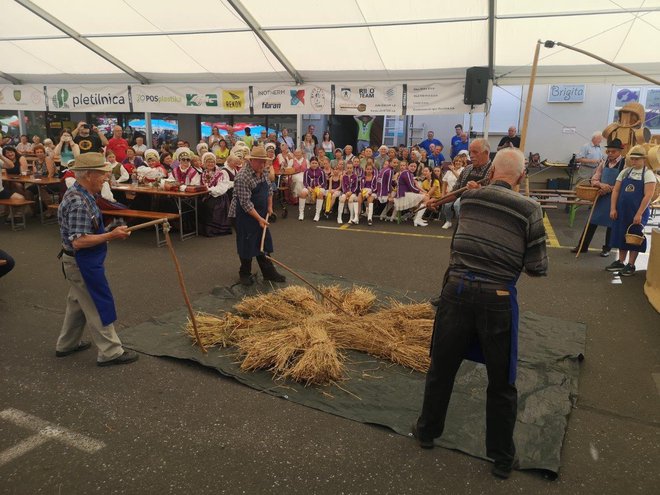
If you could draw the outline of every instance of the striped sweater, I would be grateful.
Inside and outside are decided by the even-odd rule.
[[[452,272],[462,272],[469,271],[497,282],[508,282],[517,279],[522,270],[532,276],[546,276],[548,264],[546,249],[546,234],[543,222],[543,213],[539,204],[512,190],[508,183],[498,181],[490,185],[479,189],[466,191],[462,196],[459,222],[452,241],[449,267]]]

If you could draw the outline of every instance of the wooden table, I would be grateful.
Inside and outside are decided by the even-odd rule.
[[[41,190],[43,186],[54,185],[60,185],[61,181],[59,178],[40,177],[25,175],[8,175],[3,177],[3,181],[30,185],[35,184],[37,185],[39,210],[41,223],[43,224],[48,223],[45,218],[42,199]]]
[[[207,190],[195,192],[184,192],[160,189],[156,187],[152,187],[124,185],[111,186],[112,190],[140,194],[146,194],[154,196],[163,196],[171,198],[175,202],[179,216],[179,223],[180,237],[182,241],[190,237],[198,236],[198,199],[208,194]],[[184,233],[183,224],[183,220],[184,214],[190,214],[194,214],[195,224],[194,232]]]

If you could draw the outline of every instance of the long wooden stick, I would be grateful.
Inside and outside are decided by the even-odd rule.
[[[557,45],[580,53],[595,59],[603,63],[650,82],[656,85],[660,85],[660,81],[644,75],[631,69],[619,64],[614,63],[599,56],[582,49],[569,45],[565,44],[561,42],[556,42]]]
[[[586,233],[588,229],[596,203],[599,198],[597,195],[592,204],[591,210],[581,237],[580,243],[576,254],[576,260],[579,256],[586,237]]]
[[[169,221],[165,218],[162,218],[150,221],[144,223],[129,227],[127,230],[131,232],[142,229],[152,226],[160,224],[162,224]]]
[[[450,202],[454,201],[458,199],[458,195],[461,194],[470,188],[466,186],[454,191],[450,192],[441,198],[434,200],[430,200],[426,203],[426,207],[433,210],[437,210],[437,207]],[[477,184],[483,185],[489,182],[493,176],[489,172],[488,176],[478,181],[477,180]],[[419,210],[419,207],[415,212]]]
[[[315,286],[301,275],[296,272],[285,264],[280,262],[268,255],[264,255],[267,259],[281,267],[299,279],[310,287],[316,292],[331,303],[341,311],[349,316],[356,316],[351,314],[341,307],[338,302],[328,296],[321,291]]]
[[[204,354],[208,352],[207,351],[201,341],[198,331],[196,318],[189,298],[187,293],[181,268],[173,247],[169,234],[170,226],[166,219],[163,225],[163,228],[168,248],[173,260],[177,274],[180,286],[189,314],[193,327],[195,336],[197,343]]]
[[[264,253],[265,238],[266,236],[267,226],[266,224],[263,228],[263,229],[260,246],[260,252]],[[267,223],[269,218],[269,213],[267,213],[265,219]]]

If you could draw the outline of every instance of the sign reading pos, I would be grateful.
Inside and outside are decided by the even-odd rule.
[[[572,85],[556,84],[554,85],[550,85],[548,91],[548,97],[547,101],[550,103],[579,103],[584,102],[585,90],[585,84]]]

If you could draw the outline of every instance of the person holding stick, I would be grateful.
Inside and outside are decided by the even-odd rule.
[[[587,252],[592,239],[598,226],[601,225],[606,227],[605,243],[601,249],[600,257],[608,257],[611,249],[611,244],[610,240],[611,234],[612,221],[610,217],[610,206],[611,194],[616,182],[616,178],[625,166],[625,159],[622,155],[624,146],[620,140],[616,138],[607,143],[606,150],[607,160],[599,164],[591,179],[591,185],[599,188],[598,195],[593,211],[592,216],[583,233],[582,248],[579,244],[570,251],[573,253],[579,253]]]
[[[103,366],[132,363],[138,359],[138,353],[123,348],[114,327],[116,316],[114,300],[105,274],[104,263],[107,252],[107,243],[112,240],[129,238],[130,234],[126,226],[120,226],[109,232],[105,231],[103,219],[95,200],[112,168],[101,153],[89,152],[78,156],[70,170],[74,172],[76,181],[65,193],[58,210],[62,248],[59,255],[64,275],[70,286],[64,320],[56,346],[56,357],[62,357],[91,348],[91,342],[81,340],[84,327],[88,326],[93,340],[98,349],[97,366]]]
[[[547,271],[546,238],[542,210],[539,204],[513,190],[524,177],[524,155],[518,148],[500,150],[494,159],[492,182],[483,188],[473,181],[462,195],[462,213],[452,241],[449,265],[435,318],[431,347],[431,362],[427,377],[421,414],[411,430],[422,448],[433,448],[435,439],[443,434],[446,416],[456,374],[464,358],[485,362],[488,376],[486,415],[486,454],[494,461],[493,476],[508,478],[515,463],[515,449],[513,437],[517,408],[517,393],[516,386],[518,309],[515,284],[522,270],[532,277],[545,276]]]
[[[264,172],[264,168],[269,158],[263,146],[255,146],[245,158],[249,161],[236,175],[234,181],[234,193],[229,211],[229,217],[235,219],[237,250],[240,261],[239,275],[241,284],[248,286],[254,283],[252,272],[252,258],[256,257],[264,279],[281,283],[286,281],[285,277],[276,271],[273,263],[265,256],[273,252],[273,244],[269,229],[266,235],[263,251],[260,246],[263,229],[269,225],[267,218],[273,212],[272,199],[272,191],[268,177]]]

